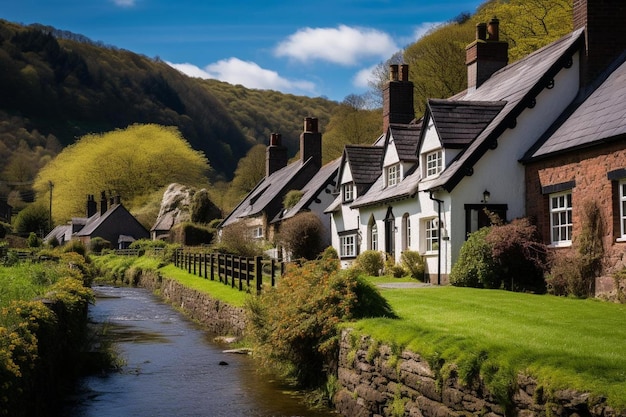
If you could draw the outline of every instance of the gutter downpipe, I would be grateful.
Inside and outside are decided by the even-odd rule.
[[[437,281],[437,285],[441,285],[441,248],[442,244],[441,229],[441,207],[443,203],[443,200],[437,199],[433,197],[434,191],[429,189],[429,196],[430,200],[437,202],[438,214],[438,262]]]

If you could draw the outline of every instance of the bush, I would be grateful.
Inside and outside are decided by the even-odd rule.
[[[299,259],[314,260],[320,253],[322,248],[321,243],[324,227],[320,219],[315,213],[309,212],[302,212],[282,222],[277,240],[285,249],[290,255],[292,259]]]
[[[207,223],[217,218],[221,217],[221,211],[210,199],[206,189],[201,189],[195,193],[191,199],[190,209],[191,213],[191,221],[195,223]]]
[[[486,241],[486,236],[489,232],[491,228],[483,228],[470,234],[467,240],[461,248],[458,260],[453,266],[450,275],[450,284],[463,287],[479,287],[484,286],[484,283],[493,283],[497,281],[496,266],[491,254],[491,248]]]
[[[94,253],[99,254],[105,249],[110,249],[111,247],[111,242],[101,237],[95,237],[91,239],[89,243],[89,247],[90,251]]]
[[[191,246],[197,246],[203,244],[210,244],[213,240],[215,234],[206,227],[196,224],[187,222],[183,222],[175,225],[170,229],[169,240],[172,243]]]
[[[355,261],[354,267],[368,275],[373,276],[379,276],[384,268],[384,254],[381,252],[373,250],[366,250],[358,255]]]
[[[421,281],[423,281],[425,269],[425,265],[424,258],[416,251],[404,251],[401,255],[401,262],[403,267],[410,275],[412,277]]]
[[[545,291],[545,284],[544,275],[547,264],[547,250],[540,240],[535,227],[526,219],[515,219],[511,223],[483,228],[471,234],[461,249],[459,258],[451,270],[450,281],[452,285],[461,286],[489,288],[502,288],[519,291]]]
[[[289,190],[291,191],[287,192],[284,198],[283,202],[283,206],[285,209],[289,209],[294,207],[301,199],[304,193],[300,190]]]
[[[21,236],[28,236],[30,232],[40,233],[47,230],[49,226],[49,209],[43,205],[35,203],[29,205],[19,212],[15,219],[14,226],[15,232]]]
[[[358,277],[356,270],[338,270],[334,259],[305,262],[301,267],[291,265],[281,281],[281,285],[264,293],[258,297],[250,297],[245,305],[250,327],[249,332],[255,343],[261,359],[266,365],[287,364],[283,369],[302,386],[320,386],[326,379],[326,372],[331,373],[335,372],[339,335],[338,324],[344,321],[365,317],[394,317],[393,311],[377,289]]]
[[[262,247],[257,241],[251,238],[248,228],[244,222],[238,222],[227,226],[222,229],[219,243],[214,246],[214,250],[221,253],[232,254],[247,257],[262,256]]]
[[[66,244],[62,247],[62,251],[65,253],[74,252],[83,256],[86,254],[86,250],[84,245],[81,241],[76,239],[72,239]]]
[[[34,232],[30,232],[30,233],[27,239],[27,244],[29,248],[37,248],[41,246],[41,240]]]

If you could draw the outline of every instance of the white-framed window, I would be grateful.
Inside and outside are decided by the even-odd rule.
[[[551,230],[551,240],[553,245],[567,245],[571,244],[572,236],[572,228],[573,224],[572,217],[572,196],[571,191],[550,195],[550,208]]]
[[[356,235],[352,234],[350,235],[340,236],[340,257],[356,257]]]
[[[262,239],[264,236],[263,231],[263,227],[261,226],[257,226],[252,229],[252,237],[255,239]]]
[[[354,197],[354,183],[350,182],[348,183],[343,184],[342,189],[343,187],[343,202],[348,202],[353,201]]]
[[[620,223],[622,227],[622,239],[626,239],[626,179],[619,181],[619,196],[620,218]]]
[[[438,218],[432,218],[425,221],[425,229],[426,251],[429,252],[434,251],[438,249],[439,241],[439,237]]]
[[[375,222],[373,222],[370,227],[369,246],[370,250],[378,250],[378,231],[377,226]]]
[[[426,154],[426,177],[432,176],[438,174],[442,171],[442,150],[437,150]]]
[[[400,165],[399,163],[386,167],[386,172],[387,186],[389,187],[397,185],[400,181]]]
[[[408,213],[404,213],[402,220],[402,251],[407,250],[411,248],[411,221]]]

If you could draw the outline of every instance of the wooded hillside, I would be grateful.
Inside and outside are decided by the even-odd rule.
[[[251,90],[225,83],[190,78],[159,60],[96,43],[82,36],[38,25],[24,26],[0,20],[0,138],[0,171],[5,181],[30,181],[42,165],[62,147],[74,143],[75,139],[89,133],[105,132],[137,123],[151,123],[176,126],[194,149],[205,152],[216,176],[230,180],[240,158],[256,143],[266,143],[271,132],[280,131],[289,149],[295,152],[304,117],[313,116],[321,118],[321,126],[325,125],[336,103],[320,98],[297,97],[276,92]],[[31,169],[18,168],[26,158]],[[10,171],[6,170],[11,164],[16,165]]]

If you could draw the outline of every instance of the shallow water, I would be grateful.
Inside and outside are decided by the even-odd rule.
[[[214,343],[211,336],[169,306],[161,302],[146,290],[138,288],[96,287],[97,303],[89,309],[91,321],[105,323],[125,363],[121,371],[102,376],[89,376],[81,381],[79,391],[60,415],[64,417],[171,417],[230,416],[279,417],[288,416],[321,417],[336,415],[329,411],[308,410],[297,395],[279,382],[256,370],[254,362],[247,356],[222,352],[229,347]]]

